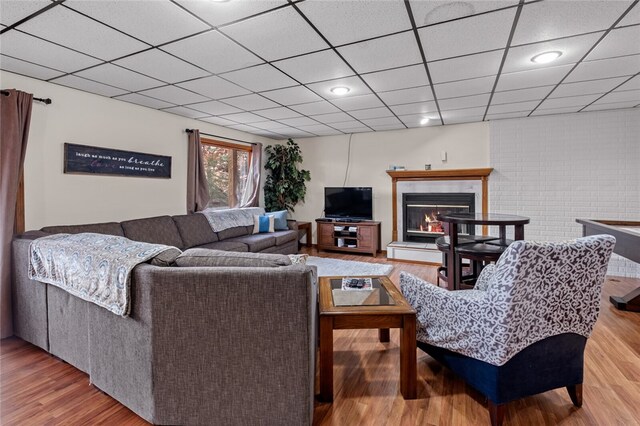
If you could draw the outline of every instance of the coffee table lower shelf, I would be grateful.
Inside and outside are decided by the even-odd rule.
[[[405,399],[415,399],[417,395],[416,321],[415,312],[387,276],[375,277],[393,300],[395,305],[341,306],[336,307],[333,302],[331,280],[343,277],[320,277],[320,322],[319,326],[320,338],[319,367],[320,399],[325,402],[333,402],[333,330],[342,329],[379,329],[379,342],[389,342],[390,338],[389,328],[400,328],[400,391]]]

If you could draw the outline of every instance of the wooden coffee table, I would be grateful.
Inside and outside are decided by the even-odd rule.
[[[320,339],[319,367],[320,399],[330,403],[333,399],[333,329],[379,329],[379,342],[389,342],[389,328],[400,328],[400,389],[404,399],[416,399],[417,368],[416,349],[416,313],[403,296],[387,276],[373,276],[373,290],[365,291],[341,291],[342,277],[321,277],[319,287],[320,323],[319,327]]]

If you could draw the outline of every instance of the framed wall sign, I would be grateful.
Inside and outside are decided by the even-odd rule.
[[[64,173],[79,174],[94,174],[162,178],[171,178],[171,157],[159,155],[127,151],[122,150],[65,143],[64,148]]]

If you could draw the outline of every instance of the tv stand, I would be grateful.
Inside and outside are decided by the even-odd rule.
[[[316,219],[317,225],[317,250],[329,250],[346,252],[367,253],[371,253],[375,258],[380,248],[380,235],[381,223],[374,221],[346,221],[346,220],[327,222],[324,218]]]

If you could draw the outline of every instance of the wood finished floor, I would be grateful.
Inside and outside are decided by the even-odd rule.
[[[421,351],[418,351],[418,400],[406,401],[399,395],[399,361],[398,330],[392,330],[390,343],[378,343],[377,330],[335,330],[334,335],[334,400],[332,404],[315,402],[314,425],[485,425],[490,422],[484,398]],[[565,390],[559,389],[508,404],[505,425],[640,425],[640,313],[617,312],[608,302],[609,294],[621,295],[640,285],[640,280],[610,277],[605,284],[600,318],[587,345],[585,361],[584,406],[579,409],[573,407]],[[36,347],[14,337],[0,341],[0,425],[143,425],[147,423],[118,402],[90,385],[87,375]],[[435,267],[387,260],[382,256],[377,257],[323,253],[319,255],[349,260],[394,264],[391,280],[398,285],[400,271],[407,271],[434,283]],[[318,255],[315,250],[306,249],[310,254]]]

